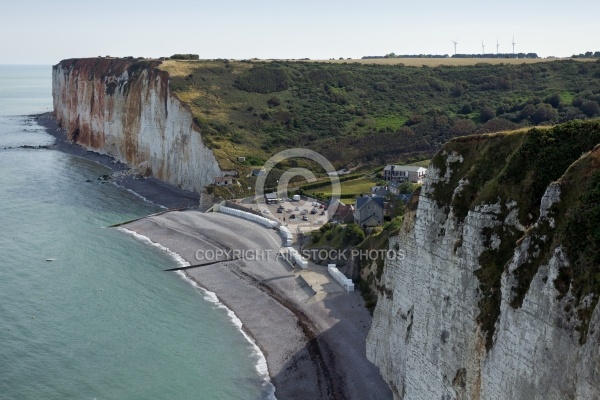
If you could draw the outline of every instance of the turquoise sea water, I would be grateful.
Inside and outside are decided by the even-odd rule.
[[[36,150],[17,148],[22,145],[46,145],[54,140],[25,115],[51,110],[51,67],[0,66],[0,399],[265,399],[267,389],[256,369],[257,356],[249,343],[234,325],[224,309],[206,300],[207,296],[179,276],[161,270],[178,265],[176,260],[164,251],[118,230],[103,228],[108,225],[154,212],[157,207],[110,183],[85,182],[108,172],[105,168],[89,161],[52,150]]]

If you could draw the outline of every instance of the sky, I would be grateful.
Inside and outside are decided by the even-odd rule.
[[[587,0],[557,1],[506,0],[490,3],[462,0],[449,1],[325,0],[278,1],[258,0],[247,1],[237,0],[203,1],[107,0],[103,1],[73,0],[12,0],[3,3],[0,15],[0,64],[55,64],[63,59],[70,58],[105,56],[161,57],[179,53],[192,53],[208,59],[291,58],[327,59],[332,58],[360,58],[365,55],[406,54],[453,54],[455,39],[458,53],[481,53],[483,40],[486,52],[495,52],[498,40],[500,52],[512,52],[513,34],[516,52],[534,52],[543,57],[551,56],[564,57],[589,51],[600,51],[600,25],[596,22],[600,11],[600,2]]]

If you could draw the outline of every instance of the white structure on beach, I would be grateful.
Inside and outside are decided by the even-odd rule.
[[[293,241],[293,237],[292,233],[289,229],[288,227],[281,225],[279,228],[282,238],[284,242],[284,246],[288,247],[292,245]]]
[[[278,222],[255,214],[235,209],[223,206],[219,206],[217,210],[226,214],[232,215],[258,223],[266,227],[272,228],[276,228],[280,225]]]
[[[287,258],[290,262],[296,265],[302,269],[307,269],[308,267],[308,261],[303,258],[293,247],[286,247],[285,250]]]
[[[348,279],[342,272],[338,270],[335,264],[328,264],[328,268],[327,268],[329,273],[336,281],[342,285],[347,292],[355,291],[354,290],[354,284],[351,279]]]

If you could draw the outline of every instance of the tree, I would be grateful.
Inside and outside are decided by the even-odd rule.
[[[389,203],[390,205],[391,214],[390,216],[392,219],[396,217],[404,215],[405,209],[406,207],[403,201],[402,201],[397,197],[388,193],[388,195],[386,195],[386,199]]]
[[[470,104],[466,103],[467,104],[464,104],[460,111],[461,114],[470,114],[472,111],[472,106]]]
[[[450,132],[452,136],[458,136],[467,135],[473,133],[476,128],[474,123],[471,119],[465,118],[457,118],[454,122]]]
[[[557,109],[560,107],[562,99],[558,93],[555,93],[549,96],[544,99],[544,102],[551,105],[553,107]]]
[[[414,114],[410,116],[408,121],[406,123],[407,126],[415,125],[424,121],[424,117],[422,115],[416,114]]]
[[[484,106],[480,113],[480,114],[482,122],[486,122],[496,117],[496,113],[494,109],[488,106]]]
[[[519,114],[519,119],[521,120],[525,119],[529,119],[535,112],[536,111],[536,107],[532,104],[527,104],[521,111]]]
[[[463,95],[465,93],[465,89],[461,82],[457,82],[453,87],[451,90],[451,95],[455,97],[459,97]]]
[[[531,119],[534,123],[538,124],[544,122],[550,121],[554,121],[558,118],[558,114],[556,110],[552,106],[548,104],[539,104],[536,108],[535,112],[531,115]]]
[[[580,107],[581,111],[583,111],[588,117],[592,117],[597,115],[600,114],[600,108],[599,104],[595,101],[590,100],[586,100],[584,101],[583,101]]]
[[[513,130],[517,128],[516,124],[504,118],[494,118],[481,126],[477,129],[476,133],[488,133]]]
[[[281,103],[280,99],[279,98],[274,96],[268,99],[267,104],[272,107],[276,107],[280,105]]]
[[[346,226],[344,236],[346,243],[350,245],[355,245],[363,241],[365,237],[365,234],[359,226],[355,223],[351,223]]]

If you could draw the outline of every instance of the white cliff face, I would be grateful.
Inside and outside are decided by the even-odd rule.
[[[132,68],[133,60],[82,59],[64,61],[53,67],[53,95],[55,116],[70,138],[91,150],[108,154],[133,167],[143,163],[149,167],[153,176],[184,189],[200,192],[203,187],[213,183],[215,177],[221,175],[221,171],[212,151],[203,144],[199,130],[194,126],[191,111],[170,91],[167,74],[149,65],[142,68]]]
[[[380,294],[367,344],[367,357],[378,366],[398,399],[585,399],[600,398],[600,333],[592,330],[600,324],[599,306],[594,310],[586,343],[580,346],[577,334],[565,311],[569,295],[561,298],[553,283],[560,267],[568,262],[561,248],[556,248],[548,262],[539,267],[519,309],[510,305],[514,295],[511,289],[515,284],[512,272],[528,260],[534,242],[528,233],[516,247],[513,258],[502,275],[500,315],[495,325],[494,341],[490,349],[486,351],[486,339],[477,320],[482,293],[475,271],[480,268],[479,257],[485,250],[498,247],[502,239],[494,234],[487,238],[485,231],[506,227],[522,232],[525,228],[518,223],[516,203],[509,201],[503,213],[500,204],[476,206],[460,224],[451,212],[439,207],[432,197],[434,183],[441,180],[448,182],[449,169],[440,177],[440,171],[430,166],[415,213],[407,215],[400,235],[390,241],[390,248],[404,252],[405,259],[387,260],[382,280],[384,288]],[[560,187],[551,184],[542,201],[539,223],[546,222],[553,228],[550,206],[560,200]],[[453,162],[463,162],[460,157],[452,154]],[[454,195],[468,182],[461,181]]]

